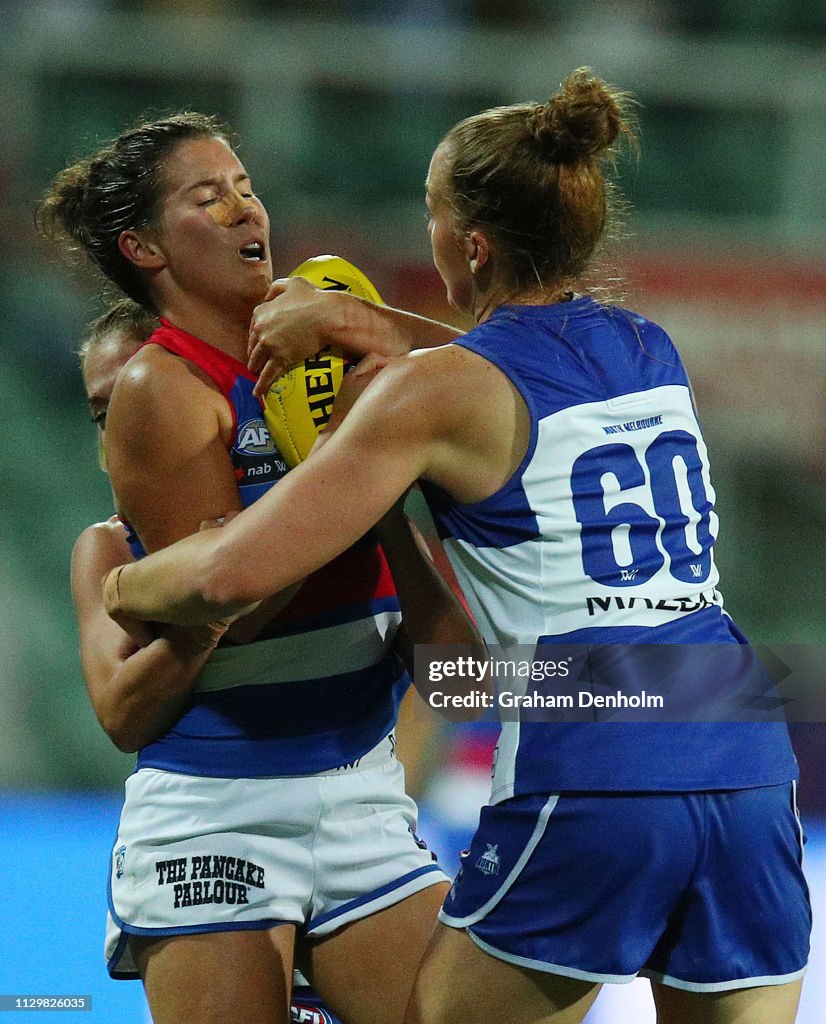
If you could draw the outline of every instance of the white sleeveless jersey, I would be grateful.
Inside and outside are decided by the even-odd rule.
[[[513,492],[515,514],[521,518],[521,501],[533,511],[533,535],[501,548],[494,543],[478,546],[458,536],[447,541],[452,561],[467,583],[485,633],[503,643],[535,643],[539,637],[563,634],[586,627],[653,626],[713,605],[723,607],[711,548],[717,528],[707,457],[687,386],[665,385],[621,397],[573,406],[538,421],[532,451],[521,473],[520,487]]]

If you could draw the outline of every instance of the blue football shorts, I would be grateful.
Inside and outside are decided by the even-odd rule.
[[[568,793],[517,797],[482,809],[479,826],[439,917],[445,925],[465,929],[479,947],[499,959],[542,971],[595,982],[628,983],[638,975],[689,991],[712,992],[789,982],[803,975],[808,957],[811,911],[802,866],[803,837],[792,783],[762,788],[692,793]]]

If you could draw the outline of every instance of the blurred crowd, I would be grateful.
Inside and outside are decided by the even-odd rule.
[[[351,18],[372,22],[448,23],[465,25],[543,28],[550,23],[560,27],[596,22],[647,31],[698,34],[724,33],[808,41],[826,35],[826,9],[807,0],[696,0],[690,4],[675,0],[604,0],[595,4],[577,0],[406,0],[391,5],[380,0],[3,0],[0,9],[8,20],[23,8],[40,10],[44,17],[81,17],[105,10],[135,12],[146,15],[191,13],[271,18],[293,15],[339,19]]]

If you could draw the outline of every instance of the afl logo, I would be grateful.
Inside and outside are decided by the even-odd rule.
[[[334,1018],[323,1007],[300,1003],[292,1002],[290,1010],[290,1017],[292,1024],[334,1024]]]
[[[246,422],[238,429],[235,447],[237,451],[252,455],[267,455],[276,453],[276,448],[269,431],[262,418],[257,418]]]

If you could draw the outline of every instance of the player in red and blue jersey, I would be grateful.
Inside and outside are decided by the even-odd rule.
[[[101,606],[99,577],[129,556],[142,557],[140,542],[117,516],[85,529],[73,551],[72,581],[73,595],[77,609],[84,673],[91,700],[103,727],[120,749],[134,751],[154,741],[176,721],[195,687],[196,680],[223,635],[222,627],[167,629],[158,637],[147,635],[144,646],[137,646],[121,631],[114,631]],[[105,420],[111,395],[118,372],[158,326],[155,318],[130,300],[120,300],[90,326],[88,336],[78,353],[92,421],[98,426],[101,466],[105,469]],[[292,1024],[340,1024],[302,975],[294,971],[290,1009]],[[118,964],[113,977],[130,977]]]
[[[255,643],[232,643],[230,629],[161,735],[141,744],[136,772],[131,777],[111,865],[109,963],[112,974],[140,972],[156,1022],[286,1020],[294,944],[299,934],[308,941],[308,971],[332,991],[347,1020],[369,1022],[400,1018],[444,885],[443,876],[415,833],[415,807],[404,792],[391,729],[407,677],[393,645],[400,617],[394,587],[375,541],[359,541],[337,564],[276,599],[285,610],[256,632]],[[149,552],[198,528],[199,523],[236,511],[284,473],[264,427],[252,376],[244,365],[249,317],[271,281],[267,215],[226,137],[208,117],[183,115],[135,127],[92,159],[62,172],[44,205],[44,220],[79,242],[112,282],[166,322],[117,379],[107,419],[107,456],[119,510]],[[370,961],[381,948],[380,991],[348,962]],[[217,623],[207,639],[210,649],[224,628]],[[249,641],[248,619],[235,628]]]

